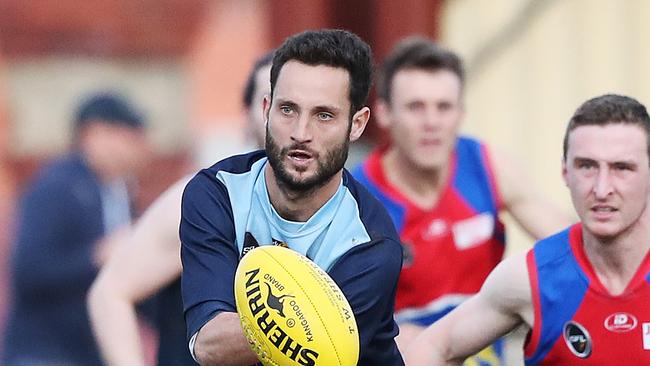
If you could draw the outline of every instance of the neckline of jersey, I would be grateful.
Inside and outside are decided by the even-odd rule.
[[[446,180],[443,185],[439,195],[434,205],[429,208],[424,208],[400,191],[388,178],[382,164],[382,158],[389,149],[387,148],[379,149],[371,154],[368,159],[368,171],[369,175],[377,184],[381,186],[386,194],[395,201],[405,204],[408,210],[421,213],[429,213],[438,211],[445,197],[447,197],[453,186],[453,183],[456,177],[457,161],[457,152],[455,148],[451,153],[448,169],[448,174]]]
[[[282,235],[288,238],[293,238],[305,236],[313,233],[323,228],[324,226],[329,225],[337,208],[341,203],[345,194],[345,189],[342,178],[335,194],[305,222],[299,222],[283,219],[276,210],[271,203],[266,185],[265,174],[266,168],[263,166],[257,182],[255,184],[258,198],[262,200],[263,206],[270,208],[264,212],[270,222]]]
[[[603,284],[598,277],[592,264],[589,260],[584,249],[582,229],[582,224],[578,223],[571,228],[569,234],[569,242],[573,253],[580,268],[584,273],[589,283],[589,288],[602,295],[612,298],[621,298],[626,297],[634,293],[646,280],[647,275],[650,271],[650,252],[648,252],[642,261],[631,279],[626,286],[624,291],[618,295],[613,295]]]

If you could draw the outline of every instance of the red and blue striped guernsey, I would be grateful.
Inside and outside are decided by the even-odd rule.
[[[448,180],[442,189],[437,204],[426,211],[405,196],[388,181],[381,164],[384,149],[374,152],[353,174],[387,209],[400,235],[404,252],[404,262],[398,285],[396,304],[396,319],[426,326],[434,322],[480,289],[486,277],[502,258],[504,250],[504,227],[498,219],[498,210],[501,205],[493,174],[484,145],[473,139],[460,137],[450,159]]]
[[[498,212],[502,205],[485,145],[471,138],[459,137],[450,159],[448,179],[444,184],[437,203],[431,209],[424,209],[404,195],[389,182],[382,167],[381,160],[385,150],[375,151],[353,174],[387,209],[400,235],[403,247],[404,259],[397,290],[395,317],[398,323],[408,322],[426,326],[436,321],[479,290],[487,276],[503,257],[504,249],[504,228],[498,217]],[[484,365],[496,365],[502,346],[497,343],[491,351],[485,351],[481,359],[490,359]]]
[[[623,293],[616,296],[611,295],[598,279],[584,252],[581,225],[577,224],[555,235],[540,241],[528,252],[527,261],[534,311],[534,323],[525,347],[525,365],[650,365],[650,258],[646,257]]]

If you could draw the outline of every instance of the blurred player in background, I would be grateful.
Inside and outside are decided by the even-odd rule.
[[[377,87],[379,99],[375,116],[379,124],[389,132],[391,143],[375,151],[354,173],[355,177],[371,191],[386,207],[401,236],[404,255],[404,261],[397,292],[395,317],[400,327],[398,344],[402,349],[422,330],[478,291],[490,271],[501,261],[505,248],[504,227],[498,217],[500,210],[507,210],[528,233],[537,238],[550,233],[568,224],[569,220],[537,192],[531,183],[509,157],[477,140],[457,134],[464,112],[463,102],[464,72],[460,57],[424,38],[412,37],[399,42],[383,63]],[[492,349],[486,350],[477,358],[489,364],[498,364],[497,357],[501,352],[501,342]]]
[[[489,276],[480,292],[429,328],[408,348],[407,365],[458,365],[467,357],[495,339],[522,324],[530,330],[525,349],[525,365],[650,365],[650,256],[650,214],[648,206],[650,191],[650,118],[644,106],[632,98],[616,95],[604,95],[587,101],[580,106],[569,122],[565,135],[562,174],[581,222],[557,234],[540,241],[529,252],[507,258]]]
[[[101,365],[100,354],[92,334],[86,309],[86,294],[102,263],[110,254],[111,247],[102,237],[130,223],[131,212],[126,180],[132,177],[145,162],[149,151],[141,116],[129,102],[114,93],[101,93],[86,100],[78,110],[74,132],[74,151],[41,169],[20,199],[18,211],[18,231],[13,249],[10,273],[12,295],[5,337],[5,352],[3,365],[11,366],[84,365]]]
[[[350,142],[358,140],[364,130],[371,111],[365,105],[371,82],[372,62],[370,47],[354,34],[340,30],[307,31],[290,37],[276,50],[271,71],[271,95],[263,100],[266,123],[266,150],[228,158],[198,173],[188,184],[183,195],[180,233],[182,244],[181,255],[183,266],[183,299],[191,349],[199,363],[214,365],[248,365],[258,361],[244,336],[236,309],[233,288],[235,273],[241,254],[257,246],[281,243],[311,259],[328,273],[341,289],[351,305],[359,328],[360,346],[359,365],[403,365],[394,340],[398,330],[393,318],[394,296],[401,264],[401,249],[398,236],[385,210],[343,167],[347,157]]]
[[[172,186],[157,199],[138,221],[127,235],[116,236],[113,240],[122,243],[101,272],[91,289],[88,302],[93,328],[105,360],[108,365],[144,365],[145,361],[138,331],[136,308],[137,304],[162,289],[162,293],[157,296],[159,301],[157,326],[159,334],[158,365],[195,365],[187,347],[185,324],[183,320],[180,287],[181,264],[180,259],[180,241],[178,232],[182,191],[190,177],[186,177]],[[269,78],[273,52],[260,58],[255,64],[249,75],[243,94],[243,104],[247,135],[250,144],[258,148],[264,145],[264,120],[262,110],[263,97],[271,92]]]
[[[265,135],[266,131],[265,120],[262,112],[262,103],[265,96],[270,95],[270,71],[273,58],[273,50],[257,60],[252,69],[249,75],[245,86],[242,100],[244,108],[243,112],[245,117],[246,125],[246,134],[248,142],[253,145],[255,149],[263,149],[265,144]]]

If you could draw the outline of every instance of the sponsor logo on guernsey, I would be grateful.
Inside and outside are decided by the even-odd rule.
[[[269,340],[271,344],[298,364],[307,366],[316,365],[319,353],[296,340],[292,339],[284,328],[285,324],[279,323],[272,319],[270,310],[276,312],[282,317],[286,318],[284,306],[287,302],[298,319],[304,331],[308,342],[313,342],[313,337],[309,325],[296,301],[293,299],[286,301],[287,296],[291,299],[291,295],[279,295],[271,293],[271,288],[275,288],[279,292],[284,291],[284,286],[269,274],[263,275],[264,281],[260,281],[260,269],[256,268],[246,272],[246,296],[248,300],[248,307],[255,319],[254,323]],[[267,301],[263,301],[261,282],[265,283],[268,287]],[[286,320],[286,326],[291,327],[295,326],[296,322],[292,317]]]
[[[289,248],[289,246],[286,242],[273,238],[272,239],[272,245],[278,246],[286,248]]]
[[[240,257],[240,259],[244,257],[247,253],[256,248],[259,247],[259,244],[252,234],[250,232],[246,232],[245,235],[244,242],[242,250]]]
[[[424,229],[422,232],[422,238],[425,240],[431,240],[435,238],[443,235],[448,232],[448,223],[443,219],[433,219]]]
[[[638,322],[635,316],[628,313],[620,312],[609,315],[604,322],[604,327],[610,331],[619,333],[628,332],[636,328]]]
[[[460,250],[468,249],[479,245],[490,239],[494,235],[495,220],[491,213],[487,212],[483,213],[453,224],[452,229],[455,245]]]
[[[564,324],[563,331],[563,337],[567,346],[572,353],[576,356],[583,359],[588,357],[591,355],[592,347],[592,342],[588,331],[580,324],[574,321],[569,321]]]
[[[646,350],[650,350],[650,323],[644,323],[642,324],[643,338],[643,349]]]

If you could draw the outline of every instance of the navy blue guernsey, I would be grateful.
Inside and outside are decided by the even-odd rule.
[[[395,291],[401,267],[402,253],[398,235],[390,218],[381,204],[344,169],[341,185],[334,196],[306,222],[293,222],[282,219],[270,203],[264,177],[267,160],[264,150],[251,153],[232,157],[199,172],[187,185],[183,195],[180,234],[182,243],[181,256],[183,265],[182,292],[188,336],[196,334],[200,328],[220,312],[235,312],[234,276],[242,252],[254,246],[282,243],[311,259],[331,276],[346,296],[355,314],[360,336],[360,354],[359,365],[404,365],[393,339],[399,331],[393,317]]]

